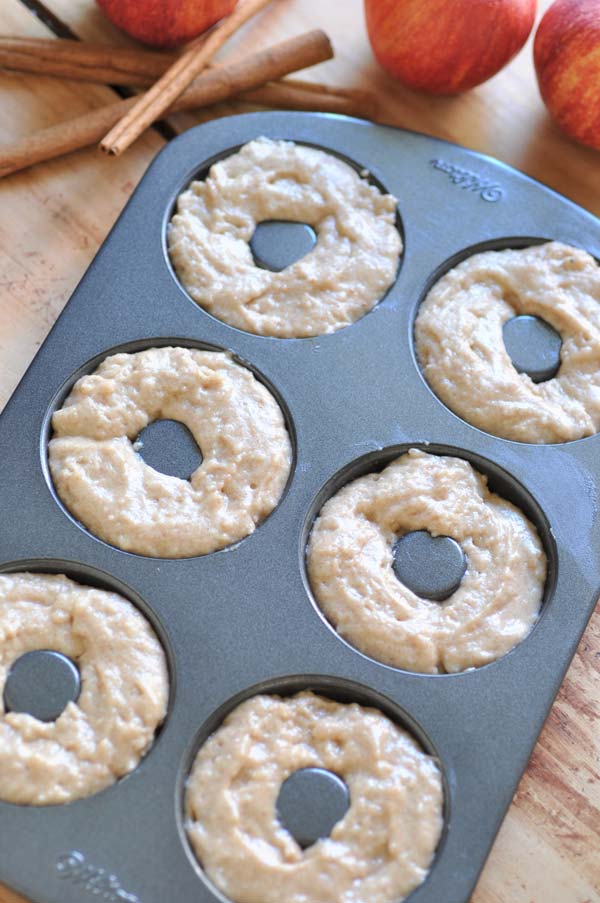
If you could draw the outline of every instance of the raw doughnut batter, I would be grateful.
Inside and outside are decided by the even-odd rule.
[[[186,827],[191,844],[209,878],[233,903],[397,903],[425,879],[442,829],[443,794],[439,769],[410,736],[377,710],[354,704],[340,704],[306,691],[289,698],[258,694],[237,707],[199,750],[193,765],[185,795]],[[282,784],[293,772],[306,767],[322,767],[342,777],[350,790],[350,807],[328,837],[303,850],[276,817],[276,800]]]
[[[447,273],[430,291],[419,311],[415,326],[416,351],[425,377],[440,399],[464,420],[497,436],[530,443],[558,443],[592,435],[600,430],[600,269],[594,259],[583,251],[555,242],[518,250],[491,251],[472,256]],[[562,336],[561,366],[555,378],[537,384],[514,368],[503,343],[502,328],[514,315],[530,314],[545,320]]]
[[[396,225],[396,199],[379,191],[351,167],[330,153],[289,142],[259,138],[212,166],[206,180],[193,182],[180,196],[168,232],[169,253],[179,279],[191,297],[212,314],[231,325],[255,334],[283,337],[304,337],[333,332],[359,319],[379,301],[395,280],[402,244]],[[279,273],[256,267],[249,245],[257,223],[267,220],[302,221],[317,230],[318,242],[307,255]]]
[[[95,535],[121,549],[145,555],[163,557],[186,557],[212,552],[245,537],[274,509],[283,491],[291,468],[291,445],[282,413],[271,393],[250,372],[225,353],[164,346],[132,354],[119,354],[106,358],[93,374],[81,378],[52,420],[54,433],[49,445],[49,465],[57,492],[70,511]],[[157,418],[181,421],[191,431],[204,458],[189,480],[162,474],[145,464],[132,444],[142,429]]]
[[[537,531],[517,507],[488,490],[486,479],[462,459],[432,455],[412,448],[380,472],[358,478],[341,489],[323,506],[310,535],[307,557],[309,579],[316,600],[339,634],[367,655],[392,666],[418,672],[454,672],[486,664],[505,654],[527,635],[537,618],[545,585],[546,559]],[[419,529],[452,538],[462,546],[468,564],[459,588],[443,603],[420,598],[398,580],[393,569],[393,547],[400,536]]]
[[[164,651],[149,624],[134,606],[118,594],[78,584],[64,576],[34,573],[0,574],[0,799],[11,803],[41,805],[64,803],[95,794],[135,768],[150,746],[155,733],[165,717],[168,697],[168,677]],[[25,713],[5,712],[3,697],[5,681],[12,664],[26,652],[49,648],[71,658],[79,668],[82,687],[77,702],[70,702],[56,721],[45,723]]]

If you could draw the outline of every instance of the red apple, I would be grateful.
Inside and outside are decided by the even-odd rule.
[[[557,123],[569,136],[582,143],[600,150],[600,0],[557,0],[547,11],[540,22],[534,42],[534,59],[538,82],[543,100]]]
[[[231,12],[236,4],[236,0],[96,0],[114,24],[139,41],[153,46],[166,48],[176,46],[194,38]]]
[[[536,0],[365,0],[366,23],[372,48],[380,64],[406,85],[435,94],[452,94],[469,89],[487,80],[508,63],[524,44],[533,26],[536,10]]]

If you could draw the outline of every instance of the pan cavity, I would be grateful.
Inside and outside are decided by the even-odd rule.
[[[166,248],[172,273],[188,296],[209,314],[235,328],[257,335],[286,339],[299,339],[329,334],[355,323],[379,304],[396,283],[404,248],[397,200],[364,167],[334,151],[291,141],[275,141],[261,136],[232,152],[225,152],[204,169],[177,195],[166,229]]]

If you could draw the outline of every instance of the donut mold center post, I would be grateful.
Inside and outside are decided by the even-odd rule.
[[[196,469],[201,465],[203,458],[202,453],[191,432],[185,425],[175,420],[165,419],[160,419],[152,422],[141,431],[134,442],[134,447],[146,464],[161,473],[182,479],[189,479]]]
[[[350,805],[350,797],[348,787],[338,775],[321,768],[311,767],[297,770],[283,782],[277,800],[276,807],[279,820],[297,842],[301,848],[305,849],[321,839],[329,836],[335,824],[344,817]]]
[[[552,379],[560,368],[562,341],[560,335],[543,319],[530,315],[519,315],[508,320],[503,327],[503,337],[506,349],[517,372],[527,374],[535,384]]]
[[[76,664],[69,658],[53,650],[33,650],[22,655],[12,664],[7,676],[4,691],[4,704],[8,711],[28,714],[41,721],[50,722],[57,720],[69,703],[77,701],[80,691],[80,675]]]
[[[418,596],[434,601],[444,601],[458,589],[466,569],[466,559],[460,545],[449,536],[433,536],[423,529],[405,534],[393,546],[393,569],[398,580]]]
[[[250,241],[250,246],[256,265],[264,269],[279,272],[296,262],[308,254],[316,244],[317,238],[315,231],[310,225],[300,222],[280,220],[266,220],[257,225]]]

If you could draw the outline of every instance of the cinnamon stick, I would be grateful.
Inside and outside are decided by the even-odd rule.
[[[114,48],[104,45],[66,39],[27,38],[0,36],[0,67],[13,71],[37,73],[78,80],[134,87],[145,87],[155,82],[172,64],[176,58],[174,54],[127,48]]]
[[[293,79],[284,79],[267,85],[240,95],[235,99],[270,107],[303,111],[323,112],[369,119],[378,118],[377,100],[373,92],[354,89],[338,89],[334,86],[303,82]]]
[[[212,104],[258,88],[289,73],[319,63],[334,55],[329,40],[324,32],[317,30],[293,38],[248,56],[244,60],[214,68],[203,74],[170,108],[170,112],[194,109]],[[43,130],[35,134],[0,148],[0,177],[33,165],[94,144],[136,103],[137,98],[128,98]]]
[[[85,42],[61,39],[13,38],[0,36],[0,66],[14,71],[43,73],[83,81],[91,81],[114,85],[145,87],[152,84],[172,63],[175,55],[136,49],[114,48]],[[376,103],[375,95],[371,92],[352,88],[345,88],[296,79],[286,79],[242,95],[239,99],[259,105],[302,110],[312,110],[368,117],[373,117]]]
[[[139,97],[132,106],[102,140],[100,146],[105,152],[117,156],[133,143],[140,134],[165,113],[206,66],[228,39],[246,22],[266,6],[272,0],[245,0],[242,4],[235,7],[232,13],[216,26],[206,39],[202,37],[193,42],[190,46],[146,93]]]

